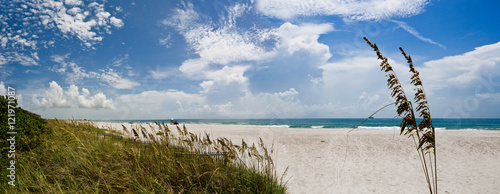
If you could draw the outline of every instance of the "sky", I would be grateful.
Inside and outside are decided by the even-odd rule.
[[[414,97],[408,65],[398,48],[402,47],[411,57],[421,77],[429,101],[432,118],[500,118],[500,2],[495,0],[472,1],[460,0],[254,0],[176,0],[124,1],[116,0],[94,1],[72,0],[15,0],[0,2],[0,94],[5,94],[9,86],[15,88],[19,105],[46,118],[108,120],[188,118],[365,118],[384,105],[394,102],[386,85],[385,73],[381,72],[376,55],[361,37],[366,37],[377,44],[395,70],[409,98]],[[374,116],[391,118],[396,116],[394,107],[389,107]]]

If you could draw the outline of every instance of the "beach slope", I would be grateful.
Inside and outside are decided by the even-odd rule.
[[[243,140],[250,143],[256,142],[261,138],[270,147],[274,149],[274,159],[278,173],[283,173],[288,168],[285,180],[288,180],[287,186],[289,193],[429,193],[414,144],[413,139],[398,135],[399,131],[387,130],[375,130],[357,129],[349,133],[350,129],[299,129],[265,126],[239,125],[185,124],[188,130],[196,134],[202,134],[207,133],[214,137],[226,137],[237,144]],[[443,193],[497,193],[500,189],[500,141],[500,131],[467,131],[441,130],[436,132],[436,142],[438,161],[438,192]],[[100,127],[122,130],[122,124],[116,123],[97,123]],[[144,125],[152,134],[156,130]],[[123,125],[129,128],[135,125],[125,123]]]

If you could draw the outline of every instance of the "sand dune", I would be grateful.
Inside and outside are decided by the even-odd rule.
[[[224,136],[236,143],[243,139],[247,142],[256,142],[260,136],[269,147],[274,146],[274,158],[278,173],[282,173],[288,166],[289,169],[285,179],[289,180],[287,184],[290,193],[428,193],[418,157],[413,144],[413,140],[399,135],[398,131],[384,130],[368,130],[356,129],[347,135],[348,129],[298,129],[242,125],[221,125],[187,124],[187,129],[196,134],[208,133],[215,137]],[[437,141],[438,167],[438,189],[440,193],[500,193],[500,131],[436,131]],[[105,128],[113,128],[117,130],[122,130],[121,124],[113,123],[96,123]],[[151,133],[155,130],[145,126]],[[123,124],[130,129],[131,124]]]

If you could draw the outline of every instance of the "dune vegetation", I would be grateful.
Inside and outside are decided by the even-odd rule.
[[[413,140],[420,159],[423,171],[430,193],[437,193],[437,163],[435,141],[435,129],[432,122],[428,100],[418,72],[414,66],[411,58],[400,46],[399,49],[409,65],[410,71],[412,75],[410,79],[415,91],[414,98],[415,108],[413,107],[413,103],[408,99],[400,81],[397,76],[392,67],[389,63],[387,58],[383,56],[376,44],[372,43],[365,37],[362,38],[373,48],[376,53],[378,58],[381,62],[380,66],[382,71],[387,72],[387,85],[391,92],[391,96],[397,100],[393,104],[397,105],[397,116],[402,118],[400,133],[414,139]],[[422,119],[418,124],[416,117],[421,117]]]
[[[92,122],[50,120],[36,119],[38,125],[44,129],[35,134],[37,138],[36,146],[16,150],[16,179],[15,186],[6,184],[6,170],[2,171],[2,191],[9,193],[23,193],[27,192],[46,193],[119,193],[123,192],[128,193],[286,193],[285,185],[276,174],[270,152],[263,144],[249,146],[244,141],[239,146],[224,138],[211,139],[209,135],[196,135],[188,132],[186,128],[178,128],[171,131],[166,124],[156,123],[162,131],[155,134],[149,134],[141,129],[123,129],[129,131],[141,132],[146,140],[134,140],[125,137],[124,132],[120,132],[97,128]],[[2,156],[2,169],[7,168],[8,161]],[[2,149],[8,149],[7,143],[3,142]],[[24,134],[17,134],[18,138]],[[6,132],[3,128],[2,135]]]

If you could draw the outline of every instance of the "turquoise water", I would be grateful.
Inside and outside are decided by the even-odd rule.
[[[365,119],[361,118],[339,119],[341,118],[327,119],[322,118],[294,119],[284,119],[276,118],[274,119],[175,119],[181,124],[225,124],[248,125],[254,125],[291,128],[352,128],[357,126]],[[438,130],[500,130],[500,119],[433,119],[433,125]],[[382,129],[380,130],[389,129],[397,129],[402,119],[382,118],[375,118],[367,120],[357,128],[374,129]],[[116,122],[120,123],[127,122],[131,122],[138,123],[136,122],[146,123],[156,121],[169,123],[171,119],[167,119],[163,120],[121,120],[105,121],[108,122]]]

